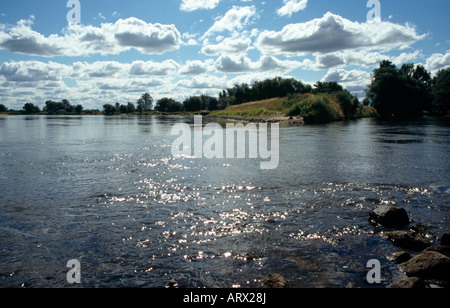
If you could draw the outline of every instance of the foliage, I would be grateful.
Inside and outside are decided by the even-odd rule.
[[[192,96],[187,99],[183,102],[183,107],[184,111],[193,111],[208,110],[210,111],[217,110],[219,102],[217,98],[206,95],[202,95],[200,96]]]
[[[0,112],[6,112],[8,109],[5,105],[1,104],[0,105]]]
[[[23,113],[26,114],[35,114],[40,112],[41,111],[39,107],[40,106],[35,106],[34,104],[30,103],[26,103],[23,107]]]
[[[450,111],[450,67],[439,71],[433,79],[432,84],[433,84],[432,89],[433,99],[434,97],[433,104],[433,111],[437,114],[443,115],[447,115]]]
[[[152,109],[153,105],[153,99],[149,93],[144,93],[141,97],[137,102],[137,110],[141,113],[144,111],[149,111]]]
[[[230,88],[219,93],[219,101],[218,99],[219,108],[255,101],[279,97],[285,97],[291,94],[311,93],[311,86],[305,85],[300,81],[293,79],[285,79],[278,77],[277,78],[256,82],[255,82],[251,88],[248,84],[236,85],[232,88]]]
[[[156,104],[155,109],[156,111],[165,112],[178,112],[182,110],[183,106],[182,104],[178,102],[173,99],[169,98],[163,98],[159,100],[158,100]]]
[[[300,116],[304,118],[306,124],[314,124],[327,123],[342,120],[345,118],[344,114],[336,96],[328,94],[317,94],[319,95],[307,96],[299,96],[293,99],[293,105],[287,113],[287,115],[292,116]]]
[[[423,111],[431,109],[432,96],[431,93],[431,76],[422,65],[404,64],[398,69],[391,61],[381,61],[379,68],[375,69],[371,83],[366,90],[368,99],[382,117],[397,117],[421,115]]]
[[[116,107],[110,104],[105,104],[103,107],[103,113],[106,115],[114,115],[117,111]]]

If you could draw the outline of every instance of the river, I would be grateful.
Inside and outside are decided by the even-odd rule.
[[[174,279],[180,287],[257,287],[261,279],[269,273],[279,273],[289,281],[291,287],[344,287],[350,282],[362,287],[385,287],[404,276],[386,257],[399,250],[380,235],[382,229],[368,224],[369,209],[378,204],[390,204],[405,207],[413,223],[432,225],[430,241],[450,229],[450,123],[440,119],[425,117],[405,122],[388,123],[373,118],[323,125],[280,128],[280,157],[278,169],[261,170],[259,159],[200,159],[173,157],[170,148],[176,137],[170,134],[175,123],[186,122],[193,126],[193,118],[172,116],[7,116],[0,118],[0,287],[67,287],[68,260],[77,259],[81,266],[81,287],[140,287],[161,288]],[[367,261],[377,258],[381,263],[382,284],[372,285],[367,282]]]

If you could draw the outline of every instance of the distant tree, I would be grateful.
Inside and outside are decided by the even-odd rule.
[[[183,106],[180,102],[174,101],[170,103],[167,108],[167,112],[179,112],[183,110]]]
[[[152,109],[153,103],[153,99],[149,93],[146,93],[141,96],[141,97],[137,102],[137,108],[139,112],[148,111],[149,111]]]
[[[446,115],[450,112],[450,68],[445,68],[447,69],[440,70],[437,74],[433,79],[432,84],[433,84],[432,88],[433,100],[433,112],[437,114]]]
[[[198,96],[191,96],[191,97],[187,99],[183,102],[183,106],[185,111],[198,111],[202,109],[202,101],[200,97]]]
[[[0,112],[6,112],[8,110],[6,106],[2,104],[0,104]]]
[[[74,108],[74,112],[79,115],[81,114],[83,110],[83,106],[82,105],[78,105]]]
[[[30,103],[26,103],[23,107],[23,113],[26,114],[35,114],[40,112],[41,111],[39,107],[40,106],[35,106],[34,104]]]
[[[105,104],[103,107],[103,113],[106,115],[113,115],[115,114],[117,110],[115,106],[110,104]]]
[[[175,102],[176,101],[170,98],[162,98],[157,101],[155,106],[155,110],[162,112],[166,112],[170,104]]]
[[[122,105],[124,104],[120,105],[118,109],[121,114],[125,114],[129,113],[128,108],[128,106],[126,105]],[[116,109],[117,111],[117,107],[116,105]]]
[[[314,85],[315,89],[313,89],[313,93],[317,94],[318,93],[331,93],[336,92],[343,91],[343,89],[341,85],[334,81],[332,82],[321,82],[319,81]]]
[[[136,110],[136,108],[134,104],[130,102],[129,101],[127,105],[128,113],[134,113]]]
[[[381,61],[379,68],[375,69],[373,75],[372,80],[366,91],[368,98],[382,117],[396,117],[420,115],[426,110],[430,110],[432,98],[431,93],[431,79],[430,75],[422,65],[404,64],[398,69],[391,61]]]

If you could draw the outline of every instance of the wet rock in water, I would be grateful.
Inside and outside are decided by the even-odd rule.
[[[408,225],[410,223],[408,215],[405,209],[397,206],[380,205],[376,206],[370,210],[370,216],[369,220],[372,224],[379,225],[390,228],[391,227],[399,227]]]
[[[389,240],[395,245],[402,248],[411,250],[416,251],[420,251],[432,245],[423,237],[419,234],[409,231],[393,231],[391,232],[386,232],[382,235]]]
[[[450,232],[447,232],[443,234],[440,241],[441,245],[448,246],[450,246]]]
[[[170,280],[165,287],[166,288],[178,288],[178,283],[174,280]]]
[[[438,252],[434,251],[426,251],[421,253],[412,259],[400,265],[400,269],[409,277],[417,277],[423,279],[432,279],[448,281],[450,280],[450,257],[444,255]]]
[[[424,281],[417,277],[410,277],[405,279],[404,279],[397,282],[391,285],[389,288],[399,288],[403,289],[418,288],[423,288],[426,286],[425,285]]]
[[[411,259],[411,255],[409,253],[405,252],[399,252],[387,257],[388,259],[389,260],[397,264],[400,264],[407,261]]]
[[[442,254],[448,257],[450,257],[450,246],[446,246],[440,245],[438,246],[434,246],[428,247],[428,248],[424,250],[424,252],[429,251],[434,251]]]
[[[278,274],[270,274],[268,275],[262,279],[260,286],[262,288],[289,288],[289,285],[286,279],[282,276]]]

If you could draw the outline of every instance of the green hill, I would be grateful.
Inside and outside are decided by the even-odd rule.
[[[345,92],[335,92],[337,93],[303,94],[293,95],[289,97],[269,99],[230,106],[223,110],[210,112],[210,116],[252,121],[284,121],[293,117],[299,117],[303,118],[306,124],[312,124],[327,123],[337,121],[348,120],[365,117],[370,117],[377,116],[376,110],[372,107],[367,106],[363,106],[356,100]]]

